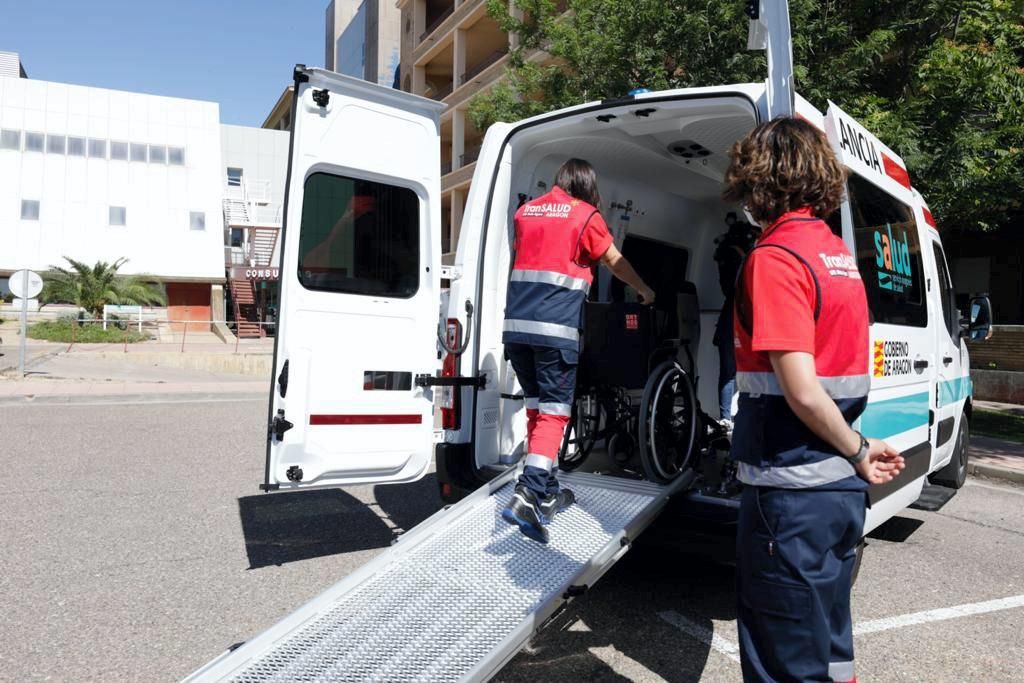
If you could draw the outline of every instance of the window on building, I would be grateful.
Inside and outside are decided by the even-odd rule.
[[[147,147],[145,144],[135,143],[130,143],[130,160],[133,162],[147,162]]]
[[[107,151],[107,144],[106,140],[94,139],[89,139],[87,147],[88,153],[88,157],[93,158],[105,158]]]
[[[159,145],[149,145],[149,161],[152,163],[158,163],[162,164],[166,163],[167,155],[167,147]]]
[[[227,167],[227,182],[228,186],[237,187],[241,185],[243,174],[243,169],[239,168]]]
[[[302,214],[299,232],[298,276],[301,284],[308,289],[400,298],[411,298],[419,288],[420,266],[419,200],[417,194],[410,189],[369,181],[315,172],[305,181]]]
[[[243,243],[243,228],[231,228],[230,233],[230,247],[242,247]]]
[[[128,142],[110,141],[110,160],[128,160]]]
[[[67,154],[71,156],[85,156],[86,152],[86,138],[69,136],[67,139]]]
[[[108,224],[111,226],[126,226],[126,207],[120,206],[110,206],[108,213]]]
[[[171,165],[184,165],[184,149],[179,147],[168,147],[168,163]]]
[[[205,212],[197,211],[190,211],[190,229],[197,231],[205,231]]]
[[[873,322],[921,327],[927,326],[927,310],[924,297],[923,265],[916,221],[910,208],[869,181],[851,173],[848,188],[860,273],[864,283]]]
[[[21,220],[27,220],[38,221],[40,212],[40,202],[37,200],[21,200]]]
[[[48,134],[46,137],[46,149],[47,153],[58,154],[65,154],[66,150],[66,140],[65,136]]]
[[[16,130],[0,130],[0,149],[19,150],[21,145],[21,132]]]
[[[38,152],[44,152],[44,137],[43,133],[27,132],[25,134],[25,151]]]

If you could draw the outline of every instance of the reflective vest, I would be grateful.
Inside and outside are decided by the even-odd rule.
[[[613,241],[596,207],[570,196],[557,185],[552,191],[523,205],[515,214],[515,258],[507,292],[503,338],[503,343],[517,343],[579,351],[582,309],[593,278],[592,267]]]
[[[870,386],[868,342],[869,322],[866,295],[855,260],[842,240],[833,234],[825,222],[805,215],[788,214],[766,231],[743,265],[737,285],[735,336],[739,404],[731,451],[738,464],[738,478],[746,484],[777,488],[862,489],[868,486],[836,449],[810,431],[789,407],[771,365],[768,351],[752,351],[751,325],[755,316],[762,315],[786,335],[785,313],[773,314],[772,307],[780,307],[779,292],[757,291],[756,276],[751,277],[751,262],[770,250],[776,252],[757,266],[769,269],[778,258],[794,260],[813,284],[814,300],[813,350],[818,381],[841,411],[847,423],[853,423],[864,410]],[[771,278],[765,276],[761,289],[766,289]],[[812,304],[790,302],[784,306]]]

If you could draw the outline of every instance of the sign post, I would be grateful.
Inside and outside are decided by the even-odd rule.
[[[20,328],[19,368],[21,377],[25,377],[26,365],[27,331],[27,316],[29,299],[38,295],[42,289],[42,278],[35,272],[25,269],[14,273],[9,277],[8,286],[11,292],[21,300]]]

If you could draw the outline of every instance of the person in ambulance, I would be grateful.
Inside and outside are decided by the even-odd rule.
[[[585,160],[569,159],[559,168],[551,191],[522,205],[516,212],[513,268],[508,286],[503,336],[506,354],[523,390],[527,416],[527,456],[509,505],[502,516],[532,539],[546,544],[550,535],[545,527],[555,514],[572,505],[576,498],[571,490],[560,488],[557,478],[557,456],[574,401],[583,307],[597,262],[603,263],[618,278],[636,290],[642,303],[653,304],[654,294],[617,249],[599,208],[601,203],[595,170]]]
[[[825,221],[841,204],[846,176],[822,132],[798,118],[778,118],[760,125],[731,148],[724,199],[741,203],[764,230],[741,268],[736,290],[735,322],[738,406],[731,449],[743,488],[737,535],[738,626],[743,676],[746,681],[855,681],[850,596],[856,549],[863,531],[869,485],[891,481],[905,467],[901,455],[882,440],[866,438],[850,427],[865,408],[870,385],[868,350],[869,321],[866,294],[853,256]]]

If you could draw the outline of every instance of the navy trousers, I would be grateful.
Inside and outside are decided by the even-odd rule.
[[[862,537],[867,499],[864,491],[813,491],[757,488],[747,485],[742,494],[737,537],[738,627],[743,677],[745,681],[848,681],[855,680],[850,594],[857,545]]]

